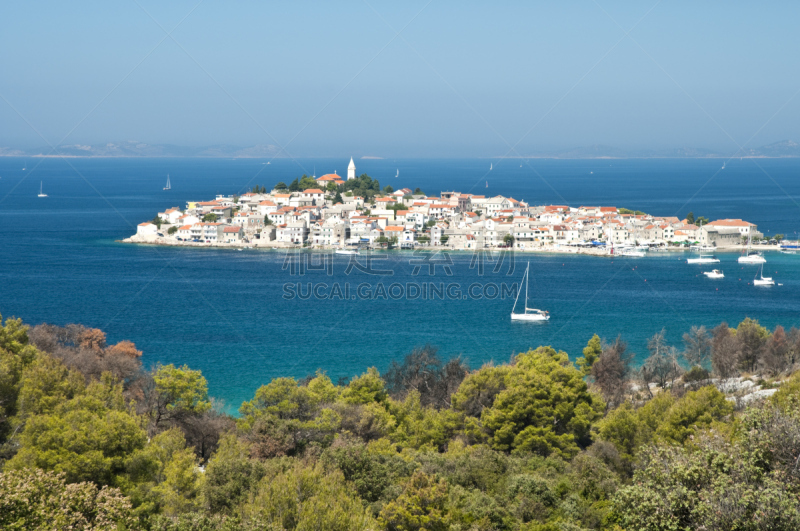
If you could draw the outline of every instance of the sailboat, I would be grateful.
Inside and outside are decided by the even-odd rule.
[[[399,169],[397,169],[396,178],[400,177],[399,176]]]
[[[488,181],[486,181],[486,188],[488,188]]]
[[[766,262],[766,259],[759,253],[751,250],[752,232],[748,231],[748,235],[747,246],[746,250],[738,259],[738,263],[751,264],[762,264]]]
[[[165,187],[164,186],[163,190],[169,190],[171,189],[171,185],[169,175],[168,173],[167,181]]]
[[[493,163],[490,163],[490,171],[492,171],[493,167]]]
[[[754,279],[753,284],[756,286],[771,286],[775,284],[774,280],[770,277],[763,277],[763,263],[759,269],[759,273]]]
[[[524,313],[519,314],[514,312],[519,298],[519,294],[523,290],[519,289],[511,314],[511,320],[526,321],[547,321],[550,317],[547,311],[536,309],[528,308],[527,304],[528,302],[528,287],[529,269],[530,265],[529,261],[525,271],[524,279],[526,296],[525,301]]]
[[[40,180],[40,191],[38,195],[38,197],[48,197],[48,195],[43,193],[43,184]]]

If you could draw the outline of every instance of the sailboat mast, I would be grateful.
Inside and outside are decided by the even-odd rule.
[[[529,262],[526,268],[526,282],[525,280],[526,285],[525,292],[526,290],[525,307],[525,313],[527,313],[528,305],[527,306],[528,300],[528,296],[529,276]]]

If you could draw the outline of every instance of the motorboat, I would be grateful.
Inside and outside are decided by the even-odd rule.
[[[763,263],[759,270],[759,274],[754,278],[753,284],[756,286],[771,286],[775,284],[774,280],[770,277],[763,277]]]
[[[335,254],[344,255],[360,255],[360,252],[356,249],[337,249],[336,251],[335,249]]]
[[[701,264],[718,263],[721,261],[713,255],[701,255],[696,258],[691,258],[687,259],[687,264]]]
[[[716,269],[711,270],[713,271],[703,272],[703,273],[707,278],[714,279],[719,279],[724,278],[724,274],[723,271]]]
[[[511,319],[513,321],[546,321],[550,319],[549,312],[543,310],[530,308],[528,306],[528,286],[529,270],[530,264],[528,263],[524,275],[525,293],[526,295],[525,300],[524,313],[515,313],[516,306],[518,301],[521,290],[519,290],[513,307],[512,306]]]
[[[631,248],[627,249],[624,249],[620,251],[619,256],[632,257],[642,257],[646,256],[645,252]]]

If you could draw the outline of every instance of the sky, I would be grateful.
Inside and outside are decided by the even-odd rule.
[[[430,0],[380,1],[144,1],[33,1],[0,3],[0,147],[21,148],[128,141],[187,146],[272,144],[293,156],[471,157],[524,156],[538,152],[599,144],[629,149],[707,148],[729,152],[788,139],[800,141],[796,128],[800,118],[799,4],[790,2],[636,1],[487,2]]]

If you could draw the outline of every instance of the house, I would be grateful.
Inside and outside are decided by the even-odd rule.
[[[231,218],[231,214],[232,210],[230,206],[215,206],[211,208],[210,213],[216,215],[218,220],[227,220]]]
[[[313,188],[315,189],[306,189],[301,193],[301,197],[311,201],[311,204],[316,205],[321,205],[324,200],[324,193],[322,190]]]
[[[398,242],[401,242],[406,228],[399,226],[387,226],[383,232],[385,237],[391,240],[394,238],[396,238]]]
[[[512,204],[508,199],[502,196],[495,196],[485,202],[485,209],[484,213],[490,217],[494,217],[498,211],[507,209],[511,208]]]
[[[183,214],[177,206],[172,208],[168,209],[163,212],[159,212],[158,215],[163,221],[169,224],[174,224],[178,222],[178,220]]]
[[[715,229],[735,229],[742,235],[746,236],[750,234],[757,235],[756,225],[739,219],[722,219],[707,223],[704,227],[707,227]],[[758,233],[759,237],[760,233]]]
[[[192,224],[187,224],[189,225],[184,225],[178,228],[176,235],[179,238],[184,239],[191,239],[191,234]]]
[[[202,231],[202,235],[201,239],[209,243],[215,243],[223,239],[222,235],[225,225],[217,222],[218,223],[201,223]]]
[[[145,222],[141,223],[137,226],[137,236],[156,236],[158,231],[157,225],[149,222]]]
[[[345,184],[343,179],[335,173],[333,174],[326,174],[316,179],[323,189],[327,186],[328,183],[332,182],[338,186]]]
[[[273,201],[265,200],[258,203],[257,208],[257,212],[262,216],[264,216],[271,212],[275,212],[279,207]]]
[[[243,238],[243,228],[240,226],[225,226],[222,230],[222,241],[228,243],[236,243],[240,242]]]

